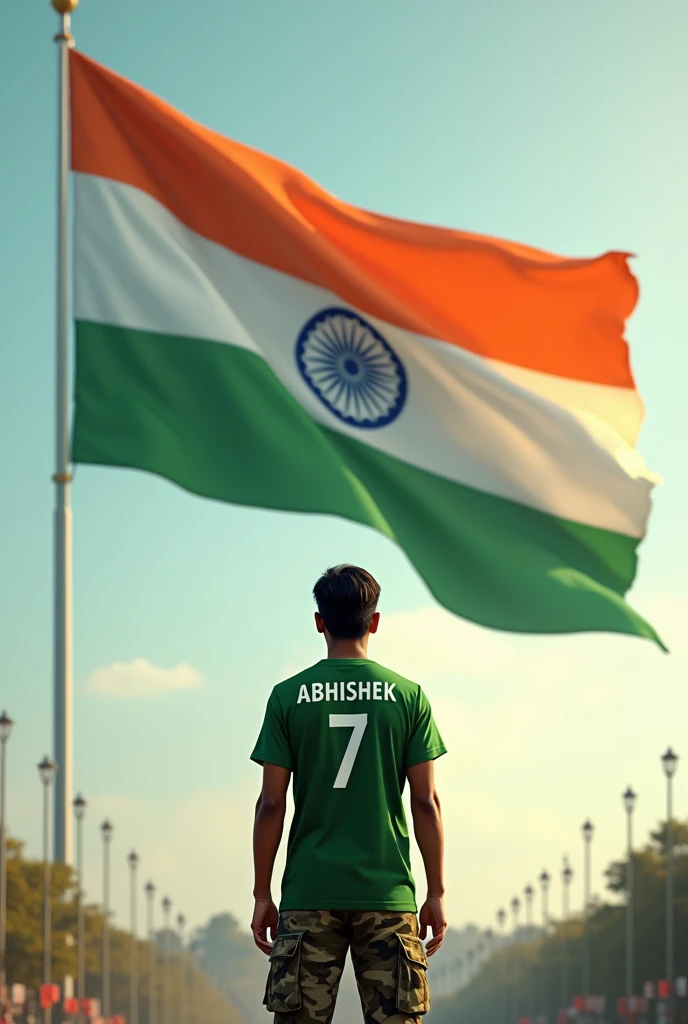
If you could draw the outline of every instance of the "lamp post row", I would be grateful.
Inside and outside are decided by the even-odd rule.
[[[594,834],[594,826],[590,820],[586,820],[581,829],[584,843],[584,903],[583,960],[583,994],[590,994],[590,943],[589,924],[591,897],[591,845]],[[570,909],[570,887],[573,877],[573,871],[565,855],[562,870],[562,921],[568,921]],[[549,891],[552,878],[545,868],[538,877],[541,895],[542,927],[546,931],[549,925]],[[568,1005],[569,989],[568,938],[565,929],[562,936],[563,945],[562,972],[562,997],[564,1006]],[[632,942],[632,895],[629,895],[627,918],[627,989],[632,995],[632,954],[629,950],[629,946]],[[628,854],[630,863],[632,838],[630,828],[630,820],[636,796],[629,787],[624,796],[629,817],[628,836]],[[535,889],[528,884],[524,890],[526,901],[527,923],[531,922],[531,907]],[[517,910],[515,906],[519,901],[515,899],[511,901],[514,914],[514,932],[517,926]],[[505,911],[499,910],[497,917],[501,927],[505,919]]]
[[[103,897],[102,976],[103,1014],[106,1018],[111,1015],[111,980],[109,915],[110,911],[110,846],[114,830],[113,825],[106,819],[100,827],[103,844]],[[130,871],[130,931],[132,937],[130,967],[130,1010],[129,1019],[132,1024],[138,1024],[139,1014],[139,989],[138,950],[136,938],[138,930],[138,893],[137,876],[140,857],[133,849],[126,858]],[[157,1024],[157,954],[155,938],[154,907],[155,885],[150,881],[143,887],[147,900],[147,913],[146,930],[150,947],[149,968],[148,1024]],[[162,901],[165,928],[164,941],[163,970],[164,997],[163,1002],[163,1024],[170,1024],[170,989],[167,969],[170,961],[169,941],[171,900],[166,896]],[[85,991],[83,894],[82,867],[78,867],[79,888],[78,947],[81,952],[78,959],[78,991],[80,1000],[84,998]],[[74,801],[74,808],[77,821],[77,845],[78,865],[82,865],[82,825],[87,803],[80,794]],[[184,930],[186,922],[184,915],[179,914],[177,920],[180,936],[181,949],[184,949]],[[185,1024],[183,999],[180,1006],[180,1024]]]
[[[673,996],[674,972],[674,848],[673,781],[680,759],[670,746],[660,759],[666,779],[666,902],[665,925],[665,973],[669,986],[666,1021],[673,1024],[674,1013]],[[637,795],[630,784],[621,796],[627,816],[626,873],[625,883],[626,897],[625,985],[627,998],[634,996],[634,875],[633,852],[633,815],[637,801]],[[581,830],[584,844],[583,963],[583,994],[590,995],[590,922],[591,900],[591,848],[595,828],[590,820],[585,820]],[[562,920],[568,921],[570,909],[570,890],[573,874],[568,858],[564,857],[562,872]],[[562,1005],[567,1007],[569,999],[569,968],[568,937],[565,928],[562,935],[563,949],[562,972]],[[551,878],[544,870],[539,877],[542,900],[542,922],[545,929],[548,925],[548,891]],[[531,923],[531,909],[534,892],[532,885],[524,888],[527,925]],[[514,920],[514,934],[517,930],[520,901],[515,897],[511,903]],[[507,913],[501,908],[497,913],[498,924],[503,930]]]
[[[670,746],[660,758],[667,782],[666,896],[665,973],[671,987],[674,973],[674,866],[673,781],[679,759]],[[3,711],[0,715],[0,985],[6,985],[6,747],[15,722]],[[43,808],[44,898],[44,982],[51,984],[51,868],[49,854],[49,792],[58,771],[58,765],[46,755],[37,767],[44,790]],[[630,999],[634,989],[634,940],[633,817],[637,796],[630,785],[622,795],[627,816],[626,917],[626,993]],[[77,873],[77,994],[80,1005],[85,993],[84,899],[83,880],[83,824],[87,803],[79,793],[73,802],[77,831],[76,869]],[[110,1016],[110,939],[109,920],[110,844],[113,828],[107,819],[101,826],[103,844],[103,1015]],[[590,994],[590,955],[591,849],[594,827],[588,819],[582,827],[584,846],[584,910],[583,991]],[[138,964],[136,940],[137,920],[136,877],[139,859],[133,850],[127,858],[130,869],[130,922],[132,935],[130,1001],[130,1024],[138,1024]],[[147,931],[151,942],[149,1024],[157,1024],[156,969],[153,904],[155,887],[150,881],[145,887],[148,903]],[[574,873],[564,857],[562,900],[562,917],[568,920],[570,884]],[[549,920],[548,905],[549,875],[545,869],[539,876],[542,900],[542,923],[546,930]],[[166,896],[162,902],[165,928],[163,953],[166,967],[169,960],[169,944],[171,900]],[[567,1006],[569,993],[567,936],[564,932],[564,952],[562,976],[562,998]],[[532,924],[533,886],[527,885],[524,890],[527,926]],[[163,987],[163,1016],[165,1024],[169,1022],[169,983],[164,970]],[[521,901],[515,896],[511,902],[515,933],[518,929]],[[181,913],[176,919],[183,949],[185,918]],[[502,931],[506,922],[506,912],[500,908],[496,917]],[[669,995],[668,1024],[673,1023],[673,999]],[[44,1024],[51,1024],[51,1007],[44,1009]],[[185,1009],[183,1001],[180,1005],[180,1024],[185,1024]]]
[[[666,803],[667,807],[666,848],[667,873],[666,892],[666,954],[665,971],[670,993],[667,1004],[667,1024],[673,1024],[674,940],[674,833],[673,810],[673,780],[678,764],[678,756],[669,747],[661,759],[667,782]],[[625,885],[627,894],[626,920],[625,983],[627,998],[634,995],[634,908],[633,839],[632,818],[637,799],[637,795],[630,785],[621,796],[627,813],[627,861]],[[584,876],[583,993],[590,996],[590,922],[592,902],[591,891],[591,876],[592,842],[595,830],[591,820],[586,820],[581,829],[584,845]],[[561,995],[563,1006],[568,1006],[570,994],[569,938],[565,927],[562,932],[563,949]],[[564,855],[562,870],[562,921],[568,921],[570,913],[570,890],[573,874],[568,858]],[[548,895],[551,878],[545,869],[539,877],[542,901],[542,924],[546,930],[549,923]],[[528,928],[532,923],[532,904],[535,890],[528,884],[524,889],[526,920]],[[511,902],[514,935],[518,932],[521,902],[517,896]],[[497,922],[503,936],[507,917],[506,909],[500,908],[497,912]],[[504,1007],[505,1021],[509,1018],[508,991],[504,988]],[[530,1012],[532,1017],[533,1002],[531,985]]]
[[[52,864],[50,856],[50,808],[51,790],[58,771],[58,764],[46,755],[37,766],[43,792],[43,983],[50,986],[52,971]],[[6,986],[7,885],[6,880],[6,748],[14,723],[5,710],[0,715],[0,986]],[[76,822],[77,996],[79,1003],[79,1018],[82,1017],[82,1001],[85,997],[85,915],[83,873],[83,824],[88,802],[78,793],[72,804]],[[106,819],[100,828],[103,845],[102,1009],[104,1017],[110,1017],[111,989],[109,908],[110,891],[110,845],[114,828]],[[139,857],[134,850],[126,857],[130,868],[130,924],[132,939],[130,973],[130,1023],[138,1024],[137,888],[136,880]],[[151,948],[150,961],[149,1024],[157,1024],[157,963],[154,926],[154,885],[149,881],[144,888],[148,901],[147,933]],[[163,1023],[170,1024],[170,989],[168,975],[171,900],[166,896],[162,902],[165,919],[164,949],[165,953]],[[186,919],[181,912],[176,919],[183,951]],[[43,1014],[44,1024],[51,1024],[52,1006],[46,1005]],[[179,1024],[186,1024],[186,1006],[182,995]]]

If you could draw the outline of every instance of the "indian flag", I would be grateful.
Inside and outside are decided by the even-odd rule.
[[[156,473],[199,495],[249,506],[336,515],[373,527],[399,544],[440,603],[463,617],[494,628],[527,632],[617,631],[656,638],[653,629],[624,600],[635,574],[637,548],[646,528],[654,479],[635,447],[644,411],[631,374],[623,326],[637,299],[637,286],[622,252],[575,260],[496,239],[381,216],[339,201],[294,168],[198,125],[149,93],[74,51],[71,55],[72,160],[75,182],[76,409],[73,442],[74,462],[132,467]]]

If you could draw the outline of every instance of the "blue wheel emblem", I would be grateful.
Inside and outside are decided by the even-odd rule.
[[[312,317],[302,328],[296,343],[296,358],[299,369],[306,383],[328,409],[343,422],[362,428],[379,428],[392,422],[401,412],[406,398],[407,382],[405,370],[398,357],[378,330],[357,314],[347,309],[334,307],[323,310]]]

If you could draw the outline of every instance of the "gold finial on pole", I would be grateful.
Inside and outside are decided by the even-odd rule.
[[[71,14],[78,5],[79,0],[51,0],[52,7],[61,16],[62,20],[61,31],[54,36],[54,41],[66,43],[68,48],[73,48],[74,44],[74,40],[70,30],[70,26]]]

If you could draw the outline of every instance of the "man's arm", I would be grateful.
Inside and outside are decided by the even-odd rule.
[[[441,947],[447,925],[444,909],[444,874],[443,869],[444,839],[440,805],[434,782],[434,761],[427,761],[408,768],[407,773],[410,788],[411,806],[416,839],[422,855],[427,879],[427,899],[420,911],[421,939],[426,939],[428,927],[432,929],[433,936],[426,949],[429,957]]]
[[[256,807],[253,838],[254,868],[254,893],[255,905],[251,928],[257,946],[268,955],[271,950],[271,942],[268,938],[268,928],[273,942],[277,932],[278,913],[271,894],[272,873],[283,830],[286,807],[286,798],[291,772],[283,767],[266,763],[263,767],[263,785]]]

